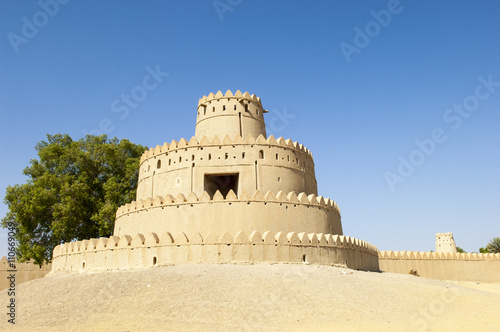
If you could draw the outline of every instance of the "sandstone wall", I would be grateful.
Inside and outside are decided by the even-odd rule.
[[[242,230],[248,234],[254,231],[289,232],[297,232],[335,234],[343,235],[340,214],[337,204],[333,201],[313,194],[306,196],[303,192],[297,196],[293,191],[286,195],[281,191],[275,194],[269,190],[264,196],[258,189],[250,196],[244,191],[238,198],[231,190],[225,199],[219,192],[211,199],[205,191],[199,198],[195,193],[191,193],[186,197],[182,194],[178,194],[175,198],[169,195],[133,202],[121,207],[117,210],[114,232],[115,235],[155,232],[161,234],[167,231],[173,233],[184,232],[188,234],[199,232],[203,235],[213,232],[219,235],[226,231],[233,235]]]
[[[263,114],[267,112],[262,107],[260,98],[247,92],[243,94],[238,90],[234,95],[228,90],[224,96],[220,90],[217,94],[210,93],[207,97],[203,96],[198,103],[196,129],[195,136],[200,139],[205,136],[211,140],[214,136],[224,137],[226,134],[233,138],[237,135],[244,137],[250,134],[257,138],[260,134],[266,137],[266,132]]]
[[[303,263],[345,266],[354,269],[378,271],[378,252],[374,246],[364,241],[348,237],[326,234],[286,233],[280,232],[275,234],[268,231],[262,234],[256,231],[249,235],[239,231],[234,237],[226,232],[217,236],[212,232],[203,238],[198,232],[189,237],[184,232],[174,236],[167,232],[159,236],[155,233],[143,234],[117,236],[73,242],[57,246],[53,253],[53,272],[62,271],[76,272],[93,271],[120,270],[187,263],[252,263],[257,262],[280,263]]]
[[[0,291],[9,287],[10,282],[7,278],[10,274],[15,273],[16,284],[18,284],[35,279],[44,277],[48,273],[50,272],[52,265],[50,264],[45,264],[41,266],[34,264],[30,262],[19,263],[15,262],[17,272],[9,272],[9,270],[12,270],[5,256],[0,260]]]
[[[396,273],[407,274],[413,269],[417,271],[420,276],[433,279],[446,280],[474,281],[479,282],[500,282],[500,254],[471,254],[423,252],[405,252],[383,251],[379,253],[379,263],[381,271]]]
[[[233,139],[226,135],[224,138],[214,137],[210,141],[205,137],[199,140],[193,137],[188,141],[182,139],[178,142],[174,140],[146,151],[141,158],[137,194],[137,199],[181,193],[186,195],[193,192],[200,196],[205,191],[204,184],[204,174],[239,174],[237,196],[244,191],[252,192],[258,189],[262,192],[283,190],[285,192],[294,191],[317,195],[317,185],[313,159],[310,151],[301,144],[280,138],[276,139],[271,135],[266,140],[262,134],[255,139],[250,133],[244,141],[240,135]]]

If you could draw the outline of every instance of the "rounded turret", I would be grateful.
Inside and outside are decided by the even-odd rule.
[[[457,253],[457,251],[456,246],[453,235],[451,232],[447,232],[449,233],[437,233],[436,236],[436,252],[439,253],[452,253],[450,254]]]
[[[263,114],[267,112],[262,106],[260,98],[246,92],[242,94],[239,89],[234,95],[229,89],[224,95],[219,90],[215,95],[211,93],[207,96],[203,96],[199,101],[197,111],[197,118],[195,136],[198,140],[204,136],[211,140],[215,135],[221,138],[227,135],[232,138],[237,136],[246,137],[250,134],[254,137],[261,135],[267,138]]]

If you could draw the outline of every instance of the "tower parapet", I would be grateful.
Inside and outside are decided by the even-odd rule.
[[[456,245],[454,240],[453,235],[450,231],[446,233],[437,233],[436,236],[436,252],[439,253],[457,253]]]
[[[247,91],[243,95],[239,89],[234,95],[229,89],[224,95],[220,90],[215,94],[211,93],[207,96],[203,96],[199,101],[197,109],[197,118],[195,136],[199,140],[205,135],[210,141],[214,136],[223,137],[227,136],[234,137],[238,136],[245,137],[250,134],[254,137],[262,135],[266,138],[266,132],[263,114],[268,112],[262,108],[261,99],[254,94],[250,95]]]

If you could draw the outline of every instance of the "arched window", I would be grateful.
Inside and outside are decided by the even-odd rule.
[[[161,160],[158,160],[157,163],[157,169],[160,169],[161,167]]]
[[[261,150],[259,152],[259,159],[264,159],[264,152],[265,151]]]

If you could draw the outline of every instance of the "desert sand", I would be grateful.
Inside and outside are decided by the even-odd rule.
[[[130,271],[54,275],[17,285],[16,298],[16,325],[8,324],[5,313],[0,323],[0,330],[29,331],[305,331],[500,331],[500,285],[459,282],[443,282],[408,275],[355,271],[340,267],[285,264],[257,264],[253,265],[217,264],[189,264]],[[7,290],[0,292],[1,303],[8,303]]]

